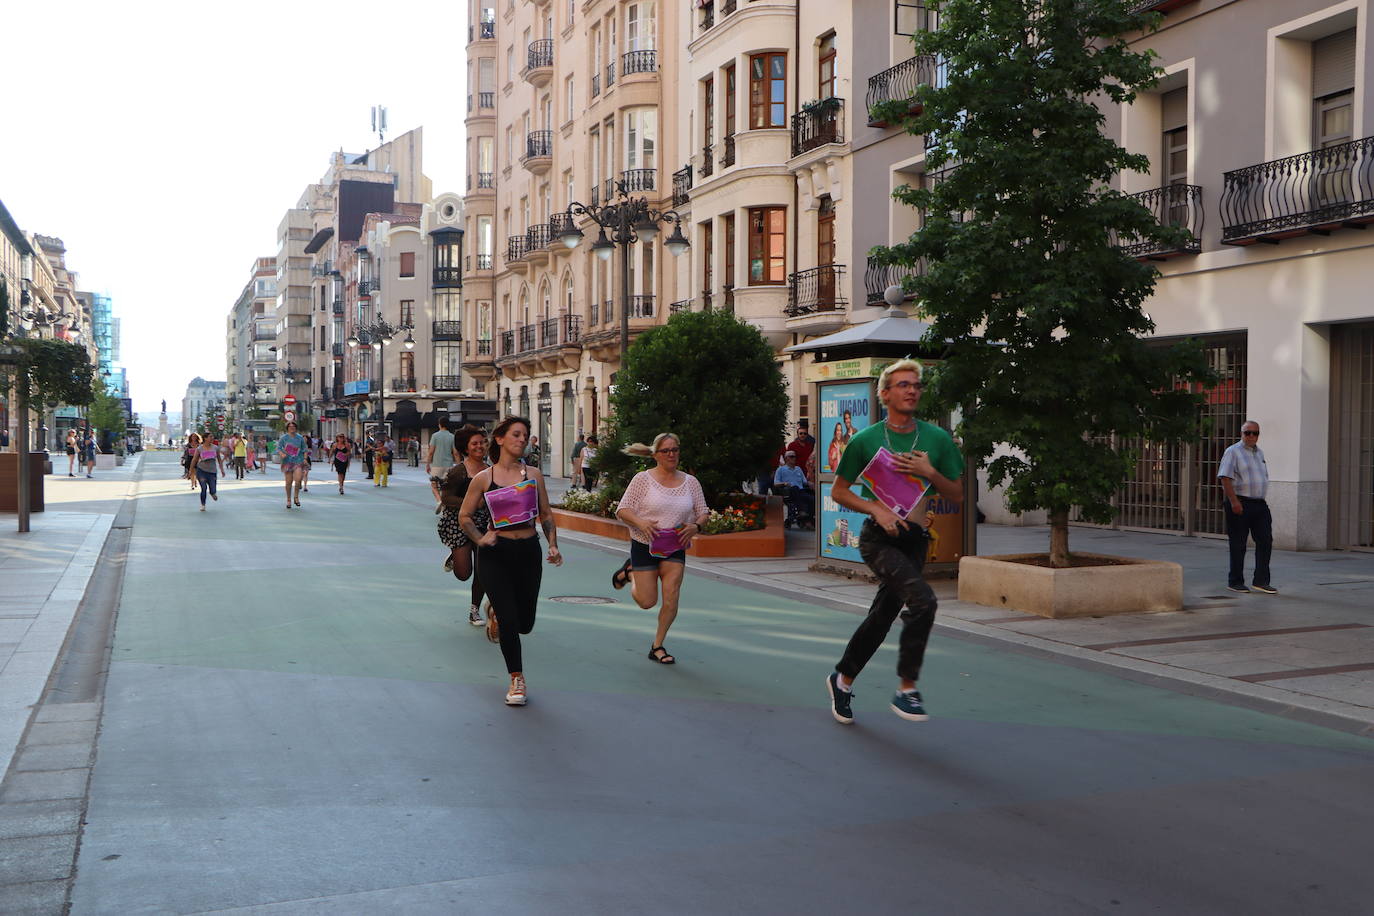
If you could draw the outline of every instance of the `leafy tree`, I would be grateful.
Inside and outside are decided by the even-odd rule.
[[[63,403],[75,406],[89,405],[94,398],[93,370],[87,352],[81,347],[65,341],[34,338],[10,338],[4,344],[14,347],[16,360],[12,366],[12,375],[4,379],[4,391],[13,391],[19,404],[30,407],[38,407],[45,403]]]
[[[595,460],[595,469],[605,474],[609,483],[623,485],[633,473],[646,467],[643,460],[624,455],[620,450],[630,442],[649,443],[659,432],[672,432],[682,437],[682,467],[698,478],[709,501],[731,492],[773,458],[786,424],[788,398],[773,350],[757,329],[722,311],[676,313],[665,325],[646,331],[630,346],[616,380],[610,429]]]
[[[1069,565],[1067,518],[1075,505],[1087,521],[1109,522],[1114,510],[1109,501],[1131,471],[1134,455],[1110,442],[1111,433],[1172,441],[1195,430],[1198,383],[1212,379],[1198,346],[1157,347],[1141,339],[1155,327],[1141,305],[1153,292],[1156,270],[1121,253],[1118,239],[1178,242],[1184,230],[1159,226],[1146,209],[1109,185],[1122,170],[1148,171],[1148,157],[1128,152],[1102,133],[1103,105],[1129,103],[1158,77],[1150,53],[1133,52],[1122,36],[1157,24],[1157,17],[1132,12],[1129,0],[939,0],[939,29],[916,35],[916,53],[940,60],[943,84],[918,88],[914,115],[906,100],[885,103],[878,113],[926,138],[927,187],[899,189],[896,199],[924,211],[924,226],[906,242],[872,252],[882,263],[928,266],[906,282],[930,324],[929,340],[947,347],[947,359],[931,378],[927,396],[935,410],[963,409],[959,432],[968,453],[986,461],[1000,442],[1014,449],[989,464],[990,483],[1005,483],[1011,511],[1047,510],[1051,527],[1051,565]]]
[[[127,418],[122,401],[102,388],[96,392],[87,416],[91,426],[104,433],[111,439],[123,437],[127,422]]]

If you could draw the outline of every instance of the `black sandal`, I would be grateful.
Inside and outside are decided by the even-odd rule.
[[[652,660],[660,664],[668,665],[675,664],[675,657],[670,654],[661,645],[651,649],[647,657]]]
[[[631,580],[632,561],[627,559],[624,563],[612,576],[612,586],[617,590],[622,589]]]

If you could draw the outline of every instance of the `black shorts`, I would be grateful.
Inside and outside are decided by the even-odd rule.
[[[648,545],[632,540],[630,544],[630,557],[632,570],[639,571],[657,570],[662,562],[686,563],[686,549],[681,549],[665,557],[658,557],[651,554]]]

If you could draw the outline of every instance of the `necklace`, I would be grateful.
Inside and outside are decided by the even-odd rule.
[[[884,420],[884,441],[888,451],[894,454],[899,453],[894,448],[890,440],[891,424],[886,420]],[[915,425],[915,437],[910,447],[910,451],[914,451],[919,441],[919,426],[913,416],[911,423]]]

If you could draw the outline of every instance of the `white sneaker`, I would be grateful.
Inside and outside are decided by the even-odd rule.
[[[517,706],[521,706],[526,705],[527,700],[524,676],[518,675],[511,676],[511,683],[505,698],[506,705]]]

